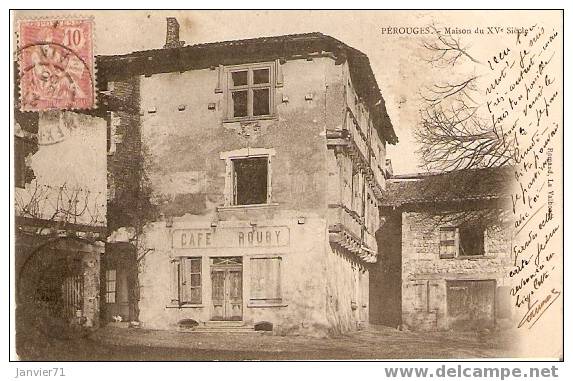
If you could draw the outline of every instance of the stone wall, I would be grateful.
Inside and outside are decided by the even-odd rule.
[[[502,320],[509,308],[507,299],[509,282],[508,276],[511,265],[511,229],[501,222],[488,224],[484,233],[484,255],[474,258],[467,257],[447,259],[441,259],[439,254],[440,244],[440,226],[456,226],[451,222],[444,222],[444,218],[423,212],[403,212],[402,218],[402,317],[404,324],[415,330],[448,329],[446,286],[448,280],[496,280],[496,310],[498,322]],[[427,308],[416,307],[416,287],[427,287]],[[449,217],[456,217],[453,212]]]

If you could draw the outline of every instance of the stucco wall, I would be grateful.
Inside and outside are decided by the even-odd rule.
[[[322,58],[311,61],[297,60],[283,64],[284,86],[276,88],[277,117],[242,125],[237,122],[223,123],[226,101],[224,93],[215,93],[218,81],[218,70],[195,70],[182,73],[166,73],[141,78],[142,139],[144,147],[147,173],[152,184],[154,200],[165,215],[181,216],[187,213],[195,215],[214,214],[217,206],[223,205],[225,162],[219,158],[219,153],[247,147],[276,149],[272,164],[272,202],[278,203],[278,210],[312,211],[323,216],[326,205],[324,195],[326,176],[324,156],[326,151],[325,128],[330,123],[341,122],[341,98],[333,95],[340,92],[338,77],[340,70],[331,59]],[[312,100],[304,100],[308,95],[312,95]],[[209,104],[215,104],[215,109],[209,109]]]
[[[281,64],[283,84],[275,90],[276,115],[243,123],[225,121],[226,94],[215,91],[220,83],[220,68],[141,76],[134,86],[139,86],[141,133],[145,180],[149,180],[151,205],[157,207],[161,216],[157,221],[148,223],[140,237],[139,255],[146,253],[139,267],[140,296],[139,319],[146,328],[173,329],[180,320],[190,318],[204,323],[211,318],[211,291],[209,261],[212,256],[243,256],[243,320],[247,323],[271,321],[277,333],[311,333],[357,329],[356,321],[366,321],[368,302],[360,304],[356,313],[352,311],[348,283],[357,272],[348,261],[342,261],[331,251],[327,236],[327,163],[326,128],[342,128],[344,113],[344,88],[342,67],[329,58],[315,58],[311,60],[292,60]],[[269,205],[257,207],[225,207],[225,188],[226,162],[220,158],[221,153],[246,148],[272,149],[271,176],[272,196]],[[220,231],[256,226],[284,226],[291,233],[288,246],[279,248],[263,247],[249,249],[233,247],[202,250],[172,248],[172,236],[175,229],[214,229]],[[249,257],[256,255],[281,255],[281,287],[283,302],[281,306],[267,307],[249,307]],[[169,291],[171,279],[170,260],[176,256],[202,256],[203,306],[172,306]],[[362,273],[361,294],[367,296],[368,276]],[[332,294],[341,308],[331,309],[328,294]]]
[[[106,220],[106,196],[107,192],[106,169],[106,122],[103,118],[72,112],[53,112],[40,113],[38,127],[38,150],[31,156],[27,160],[36,178],[22,188],[16,188],[15,201],[16,213],[21,216],[64,221],[81,224],[105,226]]]
[[[148,328],[168,329],[176,327],[178,322],[183,319],[193,319],[199,322],[208,322],[211,318],[211,299],[210,258],[224,256],[243,256],[243,321],[248,324],[266,321],[273,323],[276,333],[305,332],[310,333],[327,328],[327,323],[324,311],[324,267],[321,260],[325,239],[325,221],[318,218],[305,219],[305,224],[299,224],[296,219],[288,219],[258,220],[259,226],[277,226],[286,227],[289,232],[289,244],[282,247],[239,248],[233,247],[221,249],[173,249],[171,243],[172,232],[177,229],[211,229],[216,235],[215,231],[251,228],[247,223],[237,221],[220,223],[216,228],[209,228],[205,223],[185,221],[176,218],[172,228],[167,228],[160,222],[148,225],[145,237],[145,247],[153,249],[141,263],[140,274],[140,321]],[[170,288],[172,280],[169,266],[170,260],[179,256],[202,256],[202,276],[203,298],[201,306],[193,307],[184,306],[180,308],[171,304]],[[249,258],[254,256],[278,256],[282,257],[281,270],[281,288],[282,304],[273,307],[250,306],[250,269]]]
[[[498,304],[507,301],[508,288],[509,284],[508,277],[511,262],[510,252],[511,244],[511,231],[508,226],[500,223],[492,223],[487,226],[484,233],[484,247],[485,255],[478,258],[466,258],[440,259],[439,255],[440,235],[439,226],[453,226],[452,223],[447,223],[441,218],[426,213],[414,212],[403,212],[402,218],[402,316],[404,324],[413,329],[449,329],[447,314],[446,280],[496,280],[496,313],[506,310],[508,306]],[[415,292],[415,284],[425,284],[429,287],[429,311],[414,308]]]

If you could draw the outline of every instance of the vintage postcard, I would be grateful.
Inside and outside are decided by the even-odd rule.
[[[563,198],[564,34],[562,10],[198,11],[93,10],[23,11],[11,12],[13,89],[11,128],[13,233],[10,257],[12,278],[13,360],[59,361],[176,360],[309,360],[540,359],[563,360],[564,263]]]

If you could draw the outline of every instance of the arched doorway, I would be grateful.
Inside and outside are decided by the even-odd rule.
[[[98,327],[99,321],[100,256],[103,252],[103,243],[94,242],[74,237],[61,237],[53,239],[48,239],[42,244],[28,250],[17,249],[21,265],[17,267],[16,279],[17,315],[17,323],[20,331],[41,329],[45,334],[59,336],[69,333],[68,327],[85,328]]]

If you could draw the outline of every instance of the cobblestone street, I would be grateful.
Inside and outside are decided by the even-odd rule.
[[[299,336],[275,336],[265,333],[193,333],[137,329],[103,328],[86,338],[69,340],[52,340],[31,345],[23,345],[19,353],[23,360],[107,360],[111,361],[140,360],[307,360],[333,359],[340,360],[363,359],[395,359],[502,358],[519,356],[514,349],[516,345],[508,333],[493,332],[488,334],[449,332],[433,332],[429,333],[409,332],[402,332],[387,327],[371,326],[366,330],[335,338],[314,338]]]

